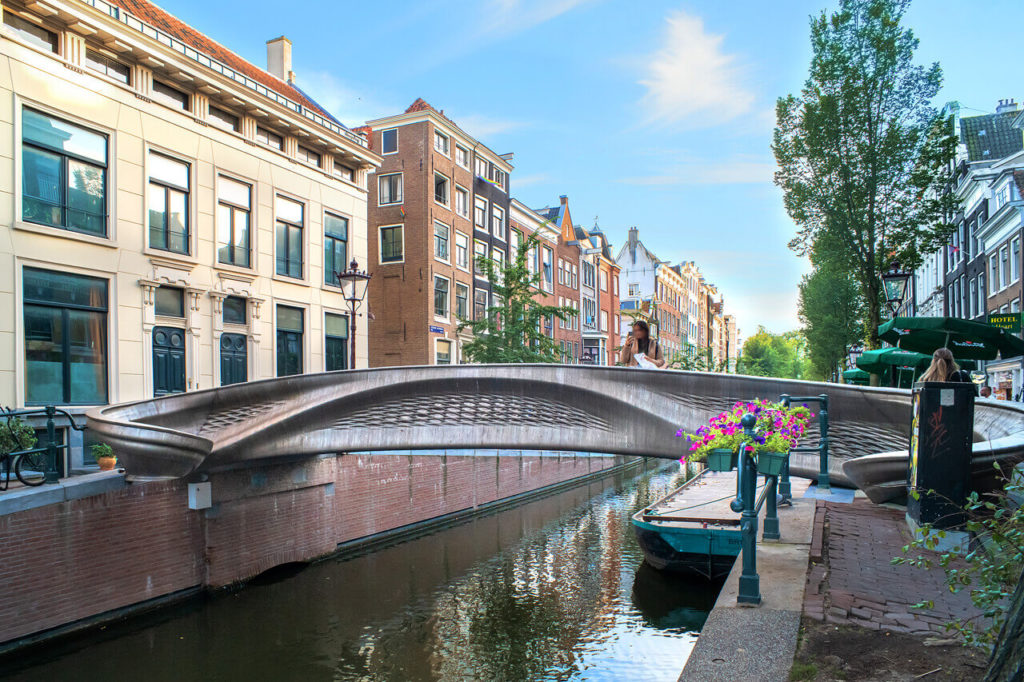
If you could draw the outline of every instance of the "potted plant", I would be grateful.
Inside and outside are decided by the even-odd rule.
[[[90,446],[91,454],[98,464],[101,471],[108,471],[113,469],[117,461],[112,449],[107,443],[96,443]]]
[[[770,403],[762,400],[756,413],[758,418],[753,448],[758,472],[767,476],[780,476],[788,459],[790,452],[805,432],[807,424],[812,414],[806,406],[787,407],[780,403]]]
[[[737,453],[742,436],[742,429],[739,424],[739,419],[742,414],[735,408],[741,403],[737,403],[732,410],[720,414],[709,420],[709,425],[698,428],[694,434],[688,434],[680,430],[676,435],[690,439],[689,456],[692,461],[704,461],[710,470],[721,472],[733,470],[737,463]]]

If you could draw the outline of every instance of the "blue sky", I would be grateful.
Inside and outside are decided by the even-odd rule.
[[[741,0],[688,2],[653,0],[519,0],[348,2],[302,2],[302,12],[282,12],[280,2],[164,0],[161,6],[261,67],[265,65],[265,40],[284,34],[292,40],[296,82],[348,125],[399,112],[421,96],[499,153],[515,152],[512,194],[532,207],[552,204],[566,193],[575,221],[589,227],[596,220],[618,247],[630,226],[639,226],[641,239],[664,260],[694,260],[724,294],[727,311],[737,315],[744,336],[763,325],[776,332],[796,328],[796,285],[808,266],[785,247],[795,229],[771,180],[774,163],[769,147],[777,96],[800,90],[809,61],[808,16],[836,6],[835,2]],[[993,111],[999,98],[1024,96],[1018,51],[1024,6],[1019,0],[916,0],[906,20],[920,39],[918,62],[941,62],[946,84],[937,101],[960,100],[967,114]]]

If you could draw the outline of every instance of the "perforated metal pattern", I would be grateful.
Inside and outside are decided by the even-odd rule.
[[[606,420],[583,411],[569,404],[542,398],[496,393],[477,394],[433,395],[408,396],[353,411],[334,421],[331,427],[340,429],[447,426],[529,426],[564,429],[573,428],[609,431],[611,427]]]
[[[241,406],[209,413],[199,431],[199,435],[211,437],[219,431],[238,423],[254,419],[284,405],[286,401],[267,401],[257,404]]]

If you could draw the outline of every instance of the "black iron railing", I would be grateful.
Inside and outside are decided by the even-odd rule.
[[[18,480],[28,486],[57,483],[60,479],[61,469],[58,458],[65,449],[69,448],[69,443],[58,443],[55,416],[60,414],[67,418],[70,428],[81,431],[87,427],[78,425],[71,414],[65,410],[51,406],[18,410],[0,408],[0,435],[9,436],[14,448],[20,448],[22,441],[21,430],[24,426],[20,420],[23,416],[46,415],[45,434],[45,443],[41,443],[34,437],[35,447],[17,449],[7,452],[0,452],[0,469],[2,476],[0,483],[0,490],[6,490],[9,485],[12,471]]]

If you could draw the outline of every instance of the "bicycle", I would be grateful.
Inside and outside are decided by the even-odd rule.
[[[33,487],[42,485],[45,481],[46,459],[46,448],[37,448],[16,454],[3,454],[4,465],[3,486],[0,490],[8,490],[12,469],[17,479],[24,485]]]

